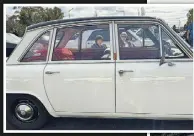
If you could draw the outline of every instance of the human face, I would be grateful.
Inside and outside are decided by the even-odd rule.
[[[97,44],[100,45],[102,45],[103,40],[99,39],[98,41],[97,39]]]
[[[127,37],[125,36],[121,36],[121,39],[124,41],[126,41]]]

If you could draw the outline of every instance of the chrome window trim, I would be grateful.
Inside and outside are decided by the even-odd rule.
[[[113,22],[111,22],[110,24],[109,22],[109,26],[110,40],[110,46],[111,56],[111,60],[114,60],[114,54],[115,48],[114,50],[115,46],[113,38],[113,30],[114,32],[113,25],[114,27]],[[111,48],[111,46],[112,46],[112,47]]]
[[[163,56],[163,52],[162,39],[162,35],[161,26],[159,24],[159,37],[160,49],[160,55]]]
[[[51,49],[49,57],[48,64],[71,64],[69,63],[73,64],[77,64],[82,63],[86,64],[95,63],[110,63],[114,62],[113,54],[114,48],[113,50],[114,46],[114,40],[112,36],[112,34],[113,30],[114,30],[112,26],[112,22],[108,21],[110,22],[98,22],[97,24],[95,23],[90,23],[92,24],[85,23],[80,25],[79,23],[77,24],[65,25],[67,24],[59,26],[58,26],[53,29],[55,30],[52,40],[53,40],[51,46],[52,46]],[[111,55],[111,59],[109,60],[72,60],[74,61],[70,60],[64,60],[56,61],[52,61],[52,57],[54,48],[55,38],[57,33],[57,29],[59,29],[65,27],[86,26],[88,25],[108,25],[109,27],[110,40],[110,44],[112,44],[112,47],[110,47]]]
[[[110,23],[113,21],[109,20],[98,20],[100,21],[94,20],[96,21],[86,21],[72,22],[62,23],[51,25],[44,26],[28,30],[26,31],[28,32],[33,31],[38,29],[49,28],[59,28],[67,26],[77,26],[75,25],[79,26],[83,26],[93,24],[97,24],[95,25],[105,23]]]
[[[34,37],[30,43],[25,49],[18,59],[18,63],[21,64],[30,64],[28,63],[37,64],[46,64],[48,60],[49,51],[52,38],[53,32],[53,28],[49,28],[40,32]],[[22,60],[27,53],[34,44],[38,39],[39,38],[45,33],[49,31],[50,30],[51,31],[49,41],[48,49],[47,54],[46,61],[38,62],[22,62]]]
[[[118,24],[116,25],[121,24],[154,24],[159,26],[161,30],[164,30],[167,35],[176,43],[178,44],[178,45],[184,52],[187,56],[189,58],[193,58],[190,54],[190,53],[185,50],[183,45],[179,42],[180,41],[175,38],[178,38],[174,36],[173,37],[172,32],[171,32],[166,28],[167,27],[163,25],[159,20],[156,20],[150,21],[151,20],[147,21],[140,21],[142,22],[136,21],[132,21],[129,20],[125,21],[115,21],[115,24]],[[119,51],[118,49],[117,52],[118,56],[117,61],[118,61],[120,60]],[[161,46],[162,48],[161,44],[160,47],[161,49],[159,50],[162,50]],[[118,47],[118,42],[117,44],[117,49]],[[118,39],[118,35],[116,38]],[[172,59],[168,59],[166,60],[170,60]],[[181,59],[180,58],[177,58],[177,59]],[[162,52],[161,56],[163,54]],[[182,59],[183,59],[185,58],[181,58]],[[160,36],[161,38],[161,35]]]
[[[119,48],[119,44],[118,35],[119,37],[118,32],[118,26],[115,22],[114,25],[115,23],[114,32],[115,37],[114,35],[115,39],[115,43],[116,49],[115,47],[116,51],[117,52],[115,52],[117,56],[116,57],[116,61],[119,60],[120,60],[120,55]]]
[[[53,34],[52,41],[50,47],[49,55],[47,63],[51,62],[52,60],[54,47],[55,46],[55,42],[57,31],[58,28],[54,28],[53,30]]]
[[[72,21],[61,23],[49,25],[44,26],[35,28],[34,29],[26,30],[29,31],[33,31],[33,30],[45,28],[50,27],[56,27],[66,25],[76,24],[80,24],[84,23],[82,24],[97,23],[107,22],[118,21],[158,21],[158,20],[157,18],[153,19],[139,18],[140,19],[136,18],[138,19],[132,19],[128,18],[130,19],[125,18],[125,19],[114,18],[112,19],[106,19],[92,20],[93,19],[89,20],[76,21]]]
[[[137,60],[133,59],[135,60],[121,60],[116,63],[152,63],[157,62],[158,63],[158,67],[159,65],[160,59],[140,59],[142,60],[138,59],[140,60],[136,59]],[[168,59],[167,62],[169,61],[172,62],[193,62],[193,60],[188,58],[184,59],[186,58],[182,59]]]
[[[160,27],[159,23],[155,22],[147,21],[143,22],[131,21],[124,21],[126,22],[121,21],[117,21],[115,24],[115,38],[116,36],[115,40],[116,38],[117,53],[117,62],[122,61],[128,61],[126,60],[120,60],[120,56],[119,51],[120,53],[119,49],[118,36],[118,25],[123,24],[128,24],[126,25],[130,24],[145,25],[157,25],[157,26],[159,29],[159,35],[160,33]],[[159,59],[130,59],[133,60],[161,60]],[[160,43],[160,55],[161,57],[162,55],[162,48],[161,47],[162,47]]]
[[[71,61],[49,61],[48,64],[93,64],[97,63],[95,64],[102,63],[104,64],[105,63],[115,63],[115,61],[113,60],[83,60],[73,61],[69,60]]]
[[[90,62],[86,61],[79,61],[81,62],[75,61],[77,62],[73,61],[65,61],[67,62],[62,61],[52,62],[48,64],[54,64],[52,65],[59,64],[100,64],[111,63],[115,63],[114,59],[112,62],[111,60],[107,62],[108,61],[104,62],[100,60],[100,61],[93,60],[95,61]],[[159,65],[160,59],[144,59],[140,60],[122,60],[115,62],[118,63],[153,63],[157,62],[158,63],[158,67]],[[168,59],[168,61],[175,62],[189,62],[193,63],[193,59],[189,59],[188,58],[184,59]],[[40,64],[36,63],[36,64],[31,63],[27,63],[29,64],[23,63],[25,64],[7,64],[7,66],[23,65],[44,65],[44,63],[38,63]]]

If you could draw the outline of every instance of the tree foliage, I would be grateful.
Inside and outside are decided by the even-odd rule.
[[[15,14],[8,18],[8,19],[6,22],[6,32],[11,33],[13,33],[17,35],[18,36],[23,36],[25,29],[27,26],[41,22],[43,22],[53,20],[61,19],[64,17],[64,13],[60,10],[62,9],[56,7],[52,8],[34,7],[13,7],[13,8],[15,11],[16,9]]]

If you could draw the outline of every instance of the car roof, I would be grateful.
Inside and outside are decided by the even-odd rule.
[[[104,20],[112,20],[127,19],[127,20],[134,19],[138,19],[143,20],[141,19],[148,20],[154,20],[158,19],[154,17],[142,16],[108,16],[104,17],[87,17],[81,18],[65,19],[55,20],[44,22],[39,23],[37,24],[31,25],[27,27],[27,30],[35,29],[36,28],[50,25],[54,25],[62,23],[74,22],[85,21],[89,21],[93,20],[91,21]]]

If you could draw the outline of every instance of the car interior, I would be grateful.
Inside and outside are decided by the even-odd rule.
[[[147,37],[155,44],[152,46],[146,46],[144,45],[144,41],[143,39],[142,46],[138,47],[136,47],[136,45],[133,46],[135,47],[126,47],[118,46],[120,47],[119,49],[120,55],[120,59],[152,59],[160,58],[160,46],[159,42],[155,36],[153,34],[148,28],[144,28],[143,31],[143,37]],[[121,45],[121,41],[120,35],[122,32],[126,32],[129,40],[135,39],[135,37],[131,37],[131,36],[128,31],[130,28],[131,30],[131,26],[130,26],[124,25],[126,26],[121,26],[121,30],[119,26],[119,31],[120,29],[118,36],[119,34],[119,45]]]

